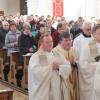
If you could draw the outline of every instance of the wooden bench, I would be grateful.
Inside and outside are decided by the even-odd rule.
[[[13,100],[13,90],[11,89],[1,89],[0,92],[0,100]]]
[[[12,52],[10,56],[10,67],[9,78],[9,82],[14,83],[12,84],[16,84],[16,78],[15,77],[16,71],[19,65],[19,52]]]
[[[0,79],[3,79],[3,60],[4,59],[0,58]]]
[[[27,89],[28,87],[28,68],[29,60],[33,53],[29,53],[25,55],[23,55],[24,59],[24,73],[22,81],[22,84],[23,88]]]
[[[4,79],[3,74],[4,64],[6,63],[10,63],[9,58],[7,55],[7,49],[2,48],[1,50],[0,48],[0,78]]]

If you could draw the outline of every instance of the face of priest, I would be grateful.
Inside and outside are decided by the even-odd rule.
[[[100,43],[100,28],[99,28],[95,31],[94,35],[94,39],[95,37],[96,42]]]
[[[60,43],[63,48],[63,49],[68,50],[71,48],[72,44],[72,40],[71,36],[67,38],[63,38],[61,42]]]
[[[85,23],[87,24],[84,24],[83,30],[84,34],[87,34],[85,35],[90,36],[92,33],[92,25],[89,23]]]
[[[42,46],[45,51],[51,52],[51,51],[53,47],[53,41],[51,35],[48,35],[43,37]]]
[[[85,30],[83,30],[86,35],[91,35],[92,34],[92,30],[90,26],[88,26],[83,29]]]

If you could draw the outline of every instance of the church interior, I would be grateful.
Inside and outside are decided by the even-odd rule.
[[[7,24],[9,23],[9,28],[15,25],[19,30],[21,34],[22,30],[23,32],[22,25],[25,21],[29,23],[30,23],[31,27],[32,36],[35,37],[38,32],[43,25],[49,25],[51,20],[52,20],[52,27],[51,33],[55,32],[55,31],[57,27],[57,23],[61,21],[62,22],[67,21],[63,24],[66,25],[66,26],[65,30],[69,31],[73,26],[73,23],[79,30],[78,31],[74,30],[76,33],[80,31],[81,31],[82,22],[87,19],[95,24],[100,24],[100,0],[0,0],[0,33],[1,35],[1,30],[3,25],[3,21],[6,25]],[[0,100],[29,100],[28,89],[28,66],[31,55],[32,57],[33,52],[29,52],[25,53],[22,50],[22,54],[17,51],[15,51],[11,52],[10,56],[8,56],[8,51],[4,44],[0,44]],[[32,50],[35,52],[40,44],[36,41],[36,46],[34,43],[34,48],[36,49]],[[6,40],[5,41],[7,34],[4,38],[0,36],[0,42],[3,41],[5,42]],[[49,33],[48,29],[44,28],[45,33],[47,30]],[[80,35],[78,34],[77,33],[75,37],[73,35],[73,40],[76,36]],[[7,30],[7,31],[3,31],[4,33],[9,31],[10,29]],[[15,21],[16,25],[13,23],[11,22]],[[13,45],[16,46],[16,45],[17,44]]]

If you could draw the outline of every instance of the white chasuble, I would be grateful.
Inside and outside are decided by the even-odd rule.
[[[76,64],[76,67],[71,66],[72,70],[70,76],[69,74],[69,79],[65,82],[68,82],[70,95],[71,100],[79,100],[79,86],[78,73],[78,69]],[[70,59],[68,58],[72,56],[76,59],[76,63],[78,63],[79,58],[79,54],[78,49],[71,47],[70,50],[64,50],[60,45],[60,44],[54,48],[54,51],[61,53],[63,55],[65,55],[63,56],[67,59],[66,60]]]
[[[79,79],[80,93],[80,100],[97,100],[93,98],[95,97],[94,93],[94,83],[96,70],[99,65],[100,68],[100,66],[99,62],[96,62],[95,60],[95,56],[96,58],[99,54],[100,56],[100,48],[98,48],[95,42],[96,41],[92,41],[82,50],[79,62],[80,66],[79,67]]]
[[[100,100],[100,59],[97,65],[96,70],[96,71],[94,79],[94,100]],[[100,43],[98,44],[99,43],[96,44],[98,49],[99,55],[100,57]]]
[[[87,45],[91,40],[92,42],[92,37],[84,37],[83,34],[80,34],[79,36],[75,38],[73,42],[73,46],[74,48],[78,48],[81,54],[81,51],[85,45]]]
[[[65,80],[68,79],[69,75],[71,72],[71,67],[69,63],[70,62],[68,62],[64,59],[65,58],[59,55],[59,57],[57,58],[56,58],[54,53],[52,52],[45,52],[41,50],[39,50],[39,51],[32,55],[32,56],[29,62],[28,75],[28,82],[29,96],[29,100],[70,100],[69,97],[67,84]],[[52,62],[56,59],[58,59],[59,58],[60,64],[59,71],[57,70],[53,70],[52,67]]]

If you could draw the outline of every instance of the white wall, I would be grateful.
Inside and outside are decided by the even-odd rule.
[[[64,0],[64,16],[69,19],[76,19],[80,16],[82,16],[88,18],[88,19],[94,16],[96,17],[100,17],[100,0]],[[42,15],[46,15],[50,14],[48,15],[53,15],[53,6],[52,4],[53,0],[27,0],[28,4],[28,14],[35,14]]]
[[[77,19],[78,16],[80,16],[80,5],[81,5],[81,3],[80,0],[77,0],[75,1],[75,0],[64,0],[64,15],[66,18],[70,20],[70,19]],[[77,1],[77,2],[76,2]]]
[[[37,13],[38,10],[37,11],[38,8],[38,0],[27,0],[27,5],[28,15],[34,14],[38,14],[38,11]]]
[[[6,0],[0,0],[0,11],[4,11],[6,14],[7,12],[6,10],[7,6]]]
[[[49,15],[53,15],[52,10],[53,12],[52,1],[53,0],[38,0],[39,4],[38,2],[39,5],[38,6],[37,12],[38,10],[39,17],[41,15],[45,15],[45,16]]]
[[[20,11],[20,0],[6,0],[8,3],[7,8],[8,6],[8,14],[15,14]]]
[[[7,15],[13,15],[20,11],[20,0],[0,0],[0,11],[4,11],[4,14]]]
[[[28,15],[32,14],[35,15],[36,14],[40,16],[43,15],[47,16],[45,15],[52,15],[53,14],[52,10],[53,12],[52,4],[52,0],[27,0],[28,11]]]

